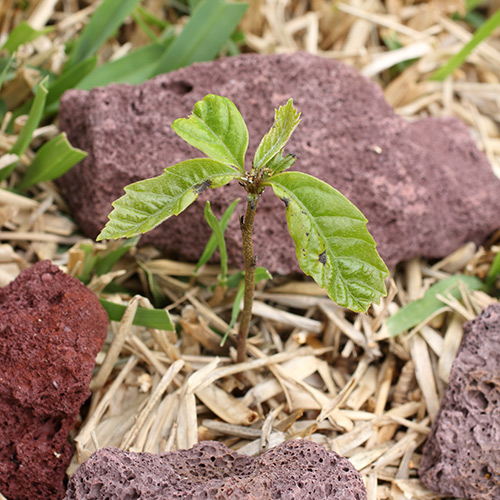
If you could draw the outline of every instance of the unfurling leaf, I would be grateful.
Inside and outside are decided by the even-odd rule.
[[[297,172],[284,172],[268,179],[266,183],[271,185],[276,195],[285,203],[289,230],[295,243],[297,259],[302,270],[317,282],[337,304],[357,312],[365,312],[372,302],[378,302],[381,297],[386,295],[384,280],[388,275],[388,270],[376,250],[376,244],[366,228],[366,218],[347,198],[326,183],[306,174]]]
[[[214,160],[201,158],[185,161],[167,168],[160,176],[137,182],[125,187],[126,194],[113,203],[114,210],[110,213],[108,222],[96,240],[100,240],[112,238],[129,237],[149,231],[171,216],[177,215],[193,202],[201,192],[208,188],[216,188],[226,184],[239,175],[233,168],[225,164]]]
[[[293,105],[293,100],[290,98],[285,106],[280,106],[275,112],[275,121],[269,132],[264,136],[259,145],[254,157],[253,165],[255,169],[259,169],[263,167],[274,158],[277,154],[281,152],[300,121],[300,114]]]
[[[175,120],[172,125],[172,129],[187,142],[215,160],[235,166],[241,173],[245,173],[244,161],[248,143],[248,131],[242,116],[234,104],[227,98],[214,95],[208,95],[195,104],[193,112],[187,119],[183,118]]]
[[[278,174],[284,171],[289,169],[296,161],[296,157],[294,154],[290,154],[284,157],[283,156],[281,151],[266,165],[270,172],[269,176]]]

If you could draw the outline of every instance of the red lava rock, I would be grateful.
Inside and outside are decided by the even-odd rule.
[[[191,449],[159,454],[125,452],[116,448],[104,448],[93,454],[76,472],[70,479],[65,500],[118,500],[139,498],[143,500],[175,499],[190,500],[208,499],[215,500],[265,500],[278,499],[285,500],[322,499],[366,500],[366,491],[360,476],[349,461],[333,452],[329,452],[322,446],[306,440],[297,440],[288,442],[267,451],[257,458],[239,454],[219,442],[209,441],[200,442]]]
[[[452,367],[449,384],[442,402],[440,410],[425,444],[419,473],[422,481],[431,489],[450,496],[480,500],[492,500],[500,498],[500,304],[494,304],[485,309],[475,320],[466,323],[461,347]]]
[[[390,266],[415,256],[443,257],[469,240],[479,243],[500,226],[500,185],[485,157],[476,147],[464,123],[452,118],[428,118],[412,124],[397,116],[386,102],[379,87],[340,62],[302,53],[275,55],[244,55],[208,63],[199,63],[155,78],[139,86],[115,85],[90,91],[70,90],[62,97],[59,123],[73,144],[89,152],[88,157],[59,180],[59,185],[83,232],[94,238],[106,223],[112,201],[123,195],[123,187],[131,182],[161,174],[164,168],[183,160],[204,155],[177,137],[170,127],[173,120],[188,115],[196,102],[209,93],[227,96],[238,106],[249,128],[250,142],[247,158],[250,162],[261,138],[272,124],[275,109],[292,97],[303,118],[285,151],[295,153],[298,159],[293,168],[318,177],[341,191],[364,212],[381,254]],[[215,191],[208,189],[180,217],[173,217],[142,239],[192,260],[199,258],[210,233],[203,216],[204,202],[208,197],[217,216],[237,197],[245,197],[244,189],[233,183]],[[268,188],[264,193],[256,215],[255,244],[259,263],[274,272],[285,274],[298,269],[293,243],[288,233],[283,205]],[[241,202],[226,234],[231,264],[242,266],[239,217],[245,210]]]
[[[88,388],[97,355],[105,338],[107,329],[107,315],[95,295],[75,278],[65,274],[48,261],[42,261],[21,273],[16,279],[0,291],[0,492],[10,500],[59,499],[65,495],[63,480],[73,451],[67,439],[70,430],[73,426],[81,406],[90,395]]]

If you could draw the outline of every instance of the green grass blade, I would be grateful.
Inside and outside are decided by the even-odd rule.
[[[14,55],[12,55],[7,58],[4,58],[0,59],[0,90],[2,86],[6,75],[8,71],[13,60]]]
[[[51,27],[47,27],[41,30],[37,30],[33,28],[25,21],[21,21],[10,33],[8,38],[4,45],[2,46],[2,50],[7,50],[11,55],[15,52],[19,46],[30,42],[34,40],[40,36],[51,32],[55,28]]]
[[[111,83],[119,83],[140,84],[149,78],[153,69],[157,64],[159,59],[170,42],[168,39],[158,44],[151,44],[133,51],[121,58],[104,64],[96,68],[78,83],[76,88],[85,90],[89,90],[95,87],[105,86]]]
[[[111,271],[113,267],[120,259],[123,256],[132,248],[136,246],[141,236],[138,236],[133,238],[129,239],[123,241],[118,248],[107,253],[107,254],[100,258],[95,267],[96,273],[99,276],[107,273]]]
[[[488,289],[492,288],[500,274],[500,251],[495,257],[492,264],[487,276],[486,281],[486,285]]]
[[[200,268],[208,262],[214,253],[217,248],[217,240],[214,234],[212,234],[209,239],[201,256],[195,268],[195,274],[198,272]],[[238,198],[226,209],[222,216],[220,220],[220,226],[224,236],[225,231],[232,215],[240,199]]]
[[[491,34],[500,24],[500,8],[489,18],[485,22],[480,28],[478,28],[471,39],[458,53],[451,57],[445,65],[434,72],[429,78],[432,80],[442,81],[452,74],[454,70],[459,67],[479,44],[491,35]]]
[[[40,182],[56,179],[62,175],[87,156],[87,153],[71,146],[65,133],[62,133],[57,136],[46,143],[38,150],[35,157],[27,169],[21,183],[17,186],[21,191]]]
[[[219,285],[226,286],[227,278],[228,262],[226,245],[224,237],[224,233],[221,227],[220,223],[214,215],[210,205],[210,201],[207,200],[204,211],[204,215],[207,222],[212,230],[216,240],[220,255],[220,266],[221,270],[219,278]]]
[[[372,302],[379,302],[380,298],[386,295],[384,280],[388,275],[388,270],[376,250],[376,245],[366,227],[366,218],[351,202],[335,189],[324,182],[306,174],[298,172],[284,172],[268,179],[276,195],[285,203],[288,227],[295,244],[296,255],[301,269],[318,283],[337,304],[358,312],[365,312]]]
[[[43,114],[47,92],[45,85],[49,77],[46,77],[39,83],[28,117],[27,121],[20,133],[15,143],[12,147],[9,153],[15,155],[20,156],[25,152],[29,145],[34,131],[37,127]],[[17,163],[16,161],[8,166],[1,169],[0,172],[0,181],[6,179],[11,174]]]
[[[180,34],[163,55],[154,69],[150,77],[189,65],[195,62],[213,60],[220,51],[231,34],[237,26],[248,6],[244,3],[230,3],[225,0],[203,0],[192,13],[190,19]]]
[[[49,87],[46,102],[46,106],[47,108],[57,102],[57,104],[62,95],[66,90],[74,88],[83,78],[93,71],[97,63],[97,56],[93,56],[89,58],[79,62],[62,73],[59,77],[55,79]],[[56,109],[53,111],[57,111],[57,107]]]
[[[135,6],[139,3],[140,0],[104,0],[99,6],[77,40],[66,66],[68,68],[77,64],[84,60],[93,56],[104,42],[112,36],[123,22],[126,17],[130,15]]]
[[[209,159],[201,158],[192,160],[187,160],[167,168],[162,175],[134,183],[125,187],[126,194],[111,204],[115,207],[109,216],[109,220],[106,226],[96,240],[115,238],[130,237],[149,231],[173,215],[177,215],[193,202],[201,192],[208,188],[217,188],[228,183],[239,174],[229,165]]]
[[[143,326],[161,330],[174,331],[174,327],[167,312],[162,309],[156,309],[138,308],[133,321],[133,325]],[[108,314],[109,320],[119,322],[122,318],[126,310],[126,306],[117,304],[100,298],[100,302]]]
[[[231,330],[234,326],[237,320],[241,306],[244,296],[244,282],[241,282],[238,288],[238,290],[233,303],[230,320],[228,328],[225,333],[221,340],[220,344],[221,348],[225,343],[228,337]]]
[[[22,155],[26,150],[30,144],[33,132],[37,128],[43,113],[46,97],[48,93],[45,85],[49,77],[45,77],[39,84],[29,113],[27,122],[21,131],[16,142],[9,152],[13,154]]]
[[[418,325],[424,321],[445,305],[442,301],[437,298],[437,294],[444,296],[449,294],[458,299],[460,296],[459,282],[463,282],[470,290],[479,290],[484,289],[484,283],[479,279],[473,276],[459,275],[453,275],[438,282],[431,286],[422,298],[412,302],[403,307],[395,314],[387,320],[387,326],[391,336],[395,336]]]

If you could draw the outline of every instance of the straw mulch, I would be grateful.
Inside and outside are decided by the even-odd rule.
[[[99,294],[110,281],[139,290],[134,298],[116,295],[112,299],[129,305],[121,323],[111,323],[107,342],[99,355],[92,385],[93,394],[73,432],[76,451],[70,473],[97,448],[110,445],[129,450],[156,452],[188,448],[200,440],[217,439],[244,453],[255,455],[286,440],[304,436],[348,457],[365,479],[369,500],[438,498],[421,484],[417,475],[422,447],[439,407],[462,336],[464,323],[496,299],[481,292],[463,293],[462,301],[443,296],[443,309],[410,332],[390,339],[385,320],[402,306],[422,296],[430,285],[457,271],[484,277],[500,247],[500,233],[481,248],[469,243],[438,263],[417,259],[398,265],[388,283],[388,297],[366,314],[353,314],[334,305],[314,283],[282,278],[262,285],[257,292],[247,362],[236,366],[232,338],[223,349],[214,330],[226,331],[231,309],[231,294],[214,307],[210,286],[216,283],[218,267],[206,266],[193,280],[193,264],[171,261],[152,248],[133,249],[110,274],[94,278],[88,286]],[[450,19],[449,14],[462,8],[462,1],[348,0],[334,4],[326,1],[255,0],[242,23],[248,50],[264,53],[301,50],[345,61],[382,85],[387,99],[400,114],[412,120],[425,116],[455,115],[467,123],[478,144],[500,176],[500,37],[494,36],[481,45],[453,77],[442,83],[427,80],[429,73],[440,66],[471,37],[469,25]],[[31,190],[31,199],[0,190],[0,287],[37,259],[49,258],[75,276],[83,267],[82,237],[74,236],[75,226],[65,215],[67,208],[51,182]],[[0,10],[0,36],[5,36],[19,14],[37,22],[38,28],[55,21],[56,31],[26,48],[25,61],[44,60],[56,70],[62,61],[61,43],[80,30],[96,6],[91,2],[83,9],[70,0],[55,8],[53,1],[40,1],[35,9],[9,17],[10,0]],[[179,334],[131,326],[136,307],[150,307],[151,281],[171,303],[168,307]],[[122,54],[145,41],[132,22],[126,27],[127,42],[110,41],[100,53],[103,60]],[[18,75],[16,90],[5,89],[11,99],[23,99],[19,89],[29,89],[37,78],[26,69]],[[56,122],[38,130],[32,148],[58,132]],[[6,150],[15,139],[1,130],[0,149]],[[398,42],[400,49],[389,51],[381,41],[386,37]],[[98,254],[107,245],[88,242]],[[30,149],[21,160],[27,166],[34,152]],[[160,2],[144,2],[152,10],[158,10]],[[493,11],[500,3],[492,0],[487,8]]]

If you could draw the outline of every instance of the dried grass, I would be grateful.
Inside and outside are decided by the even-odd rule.
[[[207,285],[214,283],[218,268],[206,266],[195,283],[190,282],[192,264],[166,260],[153,249],[144,248],[122,261],[123,268],[90,284],[97,293],[112,279],[124,284],[144,275],[144,265],[173,304],[169,308],[180,329],[180,337],[131,325],[134,308],[149,305],[147,280],[142,279],[142,296],[127,299],[128,309],[120,324],[112,324],[92,381],[93,395],[73,433],[76,452],[69,473],[96,449],[110,444],[127,450],[157,452],[186,448],[203,439],[216,439],[253,456],[286,440],[305,437],[347,456],[364,477],[369,499],[434,499],[437,495],[425,489],[416,476],[423,443],[436,416],[460,342],[463,322],[495,300],[482,292],[465,293],[463,302],[444,296],[441,312],[406,334],[390,339],[384,320],[403,305],[422,296],[430,284],[458,271],[483,277],[500,247],[497,233],[485,248],[468,244],[435,264],[417,258],[394,269],[388,297],[366,315],[354,315],[334,305],[315,284],[306,281],[271,283],[257,293],[249,349],[250,360],[237,366],[230,336],[229,347],[220,348],[215,330],[226,331],[232,298],[213,309]],[[500,40],[498,35],[483,43],[451,78],[441,83],[427,78],[472,36],[464,23],[450,20],[447,14],[463,7],[459,1],[351,0],[334,4],[325,0],[255,0],[241,23],[250,50],[264,53],[303,50],[349,63],[383,86],[387,100],[410,121],[427,116],[456,116],[465,121],[495,170],[500,176]],[[61,215],[67,208],[52,184],[46,183],[30,191],[30,197],[22,197],[0,188],[0,287],[6,284],[34,260],[48,258],[75,275],[84,261],[72,221]],[[55,21],[55,32],[28,46],[21,56],[27,61],[43,61],[54,70],[61,67],[63,42],[80,30],[94,10],[95,2],[80,10],[76,0],[58,4],[53,0],[30,2],[26,13],[14,9],[14,0],[6,0],[0,8],[0,45],[13,25],[25,17],[39,28]],[[39,77],[25,69],[1,95],[11,104],[23,101]],[[128,48],[111,40],[100,53],[105,60]],[[0,150],[5,153],[16,139],[0,128]],[[382,37],[393,37],[402,47],[390,52],[380,41]],[[56,134],[56,126],[37,130],[37,137]],[[396,75],[391,66],[416,59]],[[34,153],[30,148],[20,160],[27,166]],[[131,26],[129,39],[141,38]],[[144,2],[155,9],[154,0]]]

